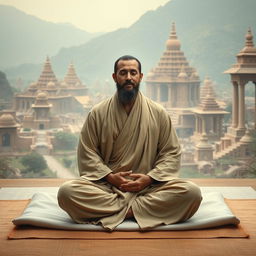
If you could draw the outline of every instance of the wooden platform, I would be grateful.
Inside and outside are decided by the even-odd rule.
[[[42,256],[47,255],[60,255],[75,256],[79,255],[92,256],[132,256],[172,256],[179,255],[186,256],[201,255],[206,256],[210,255],[219,256],[217,255],[226,256],[238,256],[256,255],[256,203],[249,205],[245,203],[235,210],[235,214],[239,217],[246,230],[250,235],[250,239],[170,239],[124,240],[77,240],[63,240],[59,239],[53,240],[47,239],[7,240],[6,237],[8,230],[7,223],[1,225],[0,230],[0,255],[7,256],[22,255],[31,256],[38,255]],[[56,179],[20,179],[16,180],[0,180],[0,187],[54,187],[58,186],[64,182],[64,180]],[[256,179],[191,179],[200,186],[222,186],[239,187],[250,186],[256,189]],[[10,221],[7,216],[6,221]]]

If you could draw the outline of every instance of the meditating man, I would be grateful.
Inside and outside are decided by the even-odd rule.
[[[60,188],[58,194],[58,200],[60,207],[66,211],[76,223],[100,223],[104,228],[112,230],[127,218],[134,218],[142,230],[164,224],[170,224],[188,220],[197,210],[201,201],[201,193],[199,188],[191,182],[178,178],[181,151],[175,131],[168,113],[161,106],[144,96],[138,89],[143,76],[140,61],[134,57],[126,55],[115,61],[113,77],[118,90],[114,96],[96,105],[89,113],[82,129],[78,149],[78,166],[81,177],[63,184]]]

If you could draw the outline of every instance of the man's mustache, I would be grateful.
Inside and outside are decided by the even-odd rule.
[[[135,85],[135,83],[132,83],[134,82],[127,80],[129,81],[126,81],[123,85],[123,86],[130,85]]]

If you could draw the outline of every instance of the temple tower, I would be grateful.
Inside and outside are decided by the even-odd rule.
[[[245,42],[245,46],[237,55],[237,63],[232,66],[232,67],[223,73],[231,74],[231,80],[233,87],[232,123],[232,127],[229,127],[228,132],[234,136],[237,141],[245,134],[245,87],[248,82],[253,82],[255,86],[255,114],[254,129],[256,129],[256,49],[253,43],[253,37],[250,27],[245,37],[246,41]]]
[[[201,96],[201,102],[198,107],[194,109],[196,120],[195,125],[196,123],[193,139],[198,140],[204,133],[209,141],[216,141],[220,139],[223,135],[222,126],[223,128],[223,118],[225,114],[228,114],[228,112],[221,109],[217,102],[216,103],[215,94],[211,80],[207,77],[204,82],[204,86],[202,87]]]
[[[184,54],[181,50],[181,46],[180,42],[177,37],[175,25],[173,22],[171,32],[169,38],[166,42],[166,49],[163,54],[157,66],[150,71],[147,76],[146,81],[146,85],[147,95],[154,100],[161,103],[167,107],[172,108],[187,108],[196,106],[200,100],[200,83],[199,78],[195,69],[189,66],[189,64]]]
[[[78,77],[76,73],[75,68],[73,63],[70,63],[66,74],[64,78],[64,80],[61,84],[62,88],[62,90],[69,94],[73,96],[84,96],[88,95],[88,90],[86,86],[82,84],[81,80]]]
[[[249,138],[251,129],[256,129],[256,49],[253,43],[253,37],[250,27],[245,37],[245,46],[237,55],[237,63],[232,66],[232,67],[223,73],[231,74],[231,81],[233,86],[232,117],[232,123],[230,128],[229,126],[226,135],[221,138],[220,142],[216,143],[216,150],[214,155],[214,159],[217,160],[222,158],[226,156],[232,156],[238,159],[250,159],[251,155],[250,149],[250,145],[253,141]],[[254,127],[247,127],[250,129],[248,130],[245,124],[245,87],[248,82],[253,82],[255,86],[255,114]]]
[[[81,82],[76,73],[73,63],[70,63],[68,69],[67,73],[64,79],[64,80],[67,85],[75,87],[81,85]]]
[[[49,82],[53,82],[56,83],[58,82],[56,77],[52,69],[49,57],[47,57],[41,74],[39,78],[37,83],[38,89],[41,89],[46,88],[46,87]]]
[[[216,95],[216,94],[213,87],[213,83],[209,77],[207,76],[203,82],[203,84],[200,89],[200,101],[201,101],[210,94],[211,96],[212,94],[215,99]]]
[[[48,103],[48,99],[46,94],[42,92],[38,94],[38,95],[36,98],[35,104],[32,105],[32,108],[34,112],[33,115],[33,120],[35,125],[35,129],[41,129],[39,130],[49,129],[50,115],[50,110],[52,106],[52,105]]]
[[[212,161],[213,159],[213,152],[214,150],[212,145],[208,143],[207,135],[204,133],[203,133],[198,144],[196,146],[195,156],[195,160],[196,162],[205,161]]]

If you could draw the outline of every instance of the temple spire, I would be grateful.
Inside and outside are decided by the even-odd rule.
[[[50,81],[56,83],[57,83],[57,80],[55,75],[52,69],[50,60],[48,56],[47,55],[46,60],[43,69],[43,70],[38,80],[38,86],[39,88],[46,87],[47,85]]]
[[[69,65],[67,73],[64,79],[65,83],[69,86],[73,86],[72,87],[76,86],[81,85],[81,82],[76,73],[75,68],[73,63],[71,62]]]
[[[245,45],[246,47],[250,47],[253,48],[254,46],[253,39],[253,37],[250,26],[248,30],[248,31],[245,37],[246,39]]]
[[[171,33],[169,37],[171,39],[177,39],[176,29],[176,25],[174,21],[172,24],[172,26]]]
[[[169,38],[166,42],[166,46],[168,50],[180,50],[180,42],[177,37],[176,30],[176,26],[174,21],[172,24],[171,31],[169,37]]]

